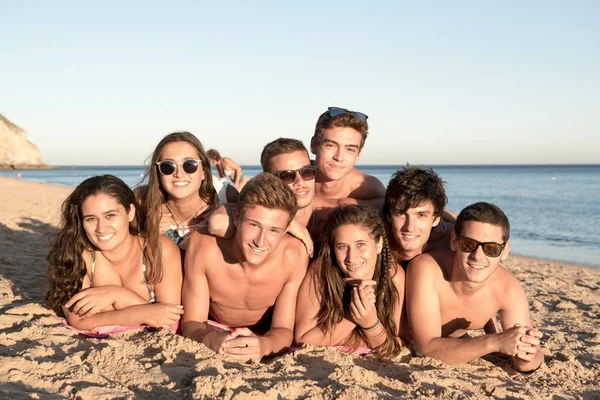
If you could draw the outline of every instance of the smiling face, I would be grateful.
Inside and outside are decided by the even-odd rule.
[[[234,213],[234,217],[236,221],[236,241],[243,254],[245,263],[252,265],[259,265],[265,261],[278,247],[286,232],[288,226],[290,215],[287,211],[279,209],[270,209],[260,206],[255,206],[246,209],[241,216],[237,216],[237,209]]]
[[[432,228],[436,226],[440,222],[440,217],[435,217],[434,212],[434,205],[430,200],[416,207],[411,208],[406,211],[402,211],[394,210],[388,218],[388,221],[391,225],[392,236],[395,243],[393,247],[397,249],[399,254],[403,260],[409,260],[420,254],[424,251],[430,236]]]
[[[297,170],[310,165],[310,161],[306,151],[296,151],[291,153],[276,155],[269,160],[269,171],[267,172],[275,173],[286,170]],[[296,198],[297,204],[299,209],[311,206],[314,199],[315,179],[305,181],[297,172],[295,181],[287,186],[293,191]]]
[[[339,226],[332,231],[333,239],[333,251],[338,264],[345,277],[353,279],[368,280],[373,278],[377,262],[377,256],[381,253],[383,244],[382,238],[377,241],[371,237],[368,230],[364,227],[360,225],[349,224]]]
[[[184,199],[193,196],[198,196],[200,186],[201,186],[204,176],[201,163],[195,173],[186,173],[182,167],[182,163],[187,160],[197,160],[201,158],[193,145],[182,140],[181,142],[172,142],[164,146],[159,161],[170,160],[176,163],[177,167],[174,173],[170,175],[162,175],[159,171],[159,177],[162,188],[165,190],[170,198],[179,199]]]
[[[510,242],[506,246],[499,257],[490,257],[485,255],[481,246],[479,246],[473,251],[469,253],[465,252],[459,250],[457,244],[457,235],[452,231],[451,249],[456,252],[454,261],[453,276],[459,280],[465,280],[472,283],[481,283],[487,280],[497,268],[501,261],[505,260],[508,255],[510,248]],[[503,242],[502,227],[495,225],[472,221],[465,221],[461,230],[460,236],[470,238],[480,242],[494,242],[502,244]]]
[[[102,251],[112,250],[125,240],[130,235],[129,228],[129,223],[134,220],[135,212],[135,207],[132,203],[128,212],[115,198],[100,192],[99,194],[90,196],[82,203],[81,210],[83,226],[87,236],[92,245]]]
[[[324,130],[320,139],[313,138],[311,142],[311,151],[317,156],[315,161],[319,176],[327,180],[331,180],[335,181],[343,178],[351,172],[359,158],[362,140],[362,135],[355,129],[348,127],[337,127]]]

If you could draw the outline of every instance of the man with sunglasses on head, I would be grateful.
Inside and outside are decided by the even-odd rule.
[[[327,111],[322,114],[317,121],[314,134],[311,140],[311,151],[316,157],[315,164],[317,168],[316,185],[316,194],[326,199],[337,200],[351,198],[355,200],[360,204],[365,204],[381,209],[385,194],[385,189],[382,183],[376,178],[360,171],[354,167],[359,158],[368,133],[367,115],[356,111],[352,111],[338,107],[329,107]]]
[[[512,358],[513,369],[522,372],[534,372],[544,360],[540,347],[541,332],[532,327],[526,294],[517,279],[499,263],[507,258],[510,248],[509,238],[510,224],[505,214],[496,205],[480,202],[471,205],[462,210],[457,218],[454,231],[451,236],[451,251],[436,251],[420,255],[409,264],[406,277],[406,298],[408,317],[417,354],[437,359],[447,364],[465,363],[491,353],[500,353]],[[480,329],[499,312],[503,332],[463,338],[468,331]]]
[[[313,238],[319,238],[319,233],[323,231],[325,223],[330,212],[339,205],[349,203],[349,199],[337,200],[331,200],[315,197],[315,185],[316,167],[311,163],[307,149],[300,140],[289,138],[279,138],[265,145],[261,154],[261,165],[264,172],[272,173],[291,189],[297,199],[298,211],[288,229],[289,233],[301,240],[305,245],[310,256],[314,254],[314,247]],[[209,231],[216,236],[229,237],[233,235],[235,228],[231,221],[231,211],[223,207],[209,217]]]

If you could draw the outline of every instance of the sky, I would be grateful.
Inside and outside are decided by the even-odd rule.
[[[29,133],[29,140],[39,147],[45,162],[52,165],[142,165],[165,134],[184,129],[196,135],[204,145],[244,165],[257,165],[263,145],[279,137],[294,137],[309,145],[317,118],[329,106],[339,106],[369,114],[369,133],[359,164],[539,164],[600,163],[600,2],[596,1],[343,1],[291,1],[242,1],[104,1],[100,2],[0,1],[0,113]]]

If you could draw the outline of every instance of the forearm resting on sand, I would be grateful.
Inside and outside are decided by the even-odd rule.
[[[266,340],[264,343],[264,348],[262,348],[263,356],[270,356],[277,355],[288,349],[291,345],[293,340],[293,333],[290,329],[284,328],[272,328],[261,338]]]
[[[208,323],[208,321],[203,322],[193,321],[189,321],[182,324],[182,335],[185,337],[205,345],[215,352],[219,352],[224,341],[227,337],[229,333],[223,332],[219,332],[212,329]]]
[[[466,363],[490,353],[499,352],[498,339],[493,335],[486,335],[470,338],[440,338],[442,337],[433,338],[425,342],[421,343],[415,339],[415,346],[417,353],[422,356],[428,356],[450,365]]]
[[[141,325],[145,324],[157,328],[167,328],[172,326],[177,323],[183,313],[182,306],[170,304],[157,303],[149,304],[148,303],[141,305],[135,305],[119,310],[109,311],[97,313],[90,317],[81,318],[63,307],[68,323],[72,326],[78,329],[92,329],[99,326],[108,325],[119,325],[123,326],[132,325]]]

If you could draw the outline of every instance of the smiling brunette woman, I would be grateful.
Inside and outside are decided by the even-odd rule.
[[[203,147],[199,140],[192,134],[188,132],[174,132],[164,137],[157,145],[152,155],[146,174],[149,180],[147,186],[140,188],[139,193],[141,202],[148,217],[148,232],[157,237],[164,234],[185,250],[186,239],[191,231],[201,225],[209,207],[219,202],[219,196],[214,188],[210,164]]]
[[[298,293],[295,337],[297,343],[308,343],[313,345],[363,347],[376,350],[379,358],[391,358],[400,352],[401,313],[404,296],[404,271],[397,266],[391,255],[383,224],[376,209],[353,205],[336,208],[328,219],[325,239],[327,244],[322,247],[320,254],[309,269]]]
[[[53,239],[48,258],[49,288],[46,295],[46,304],[59,315],[64,315],[71,326],[80,329],[90,329],[105,325],[139,325],[146,324],[153,327],[170,327],[176,324],[183,312],[181,305],[182,273],[180,251],[167,237],[155,238],[146,235],[146,220],[143,210],[136,208],[136,200],[133,191],[120,179],[111,175],[104,175],[85,179],[62,204],[62,215],[59,230]]]

